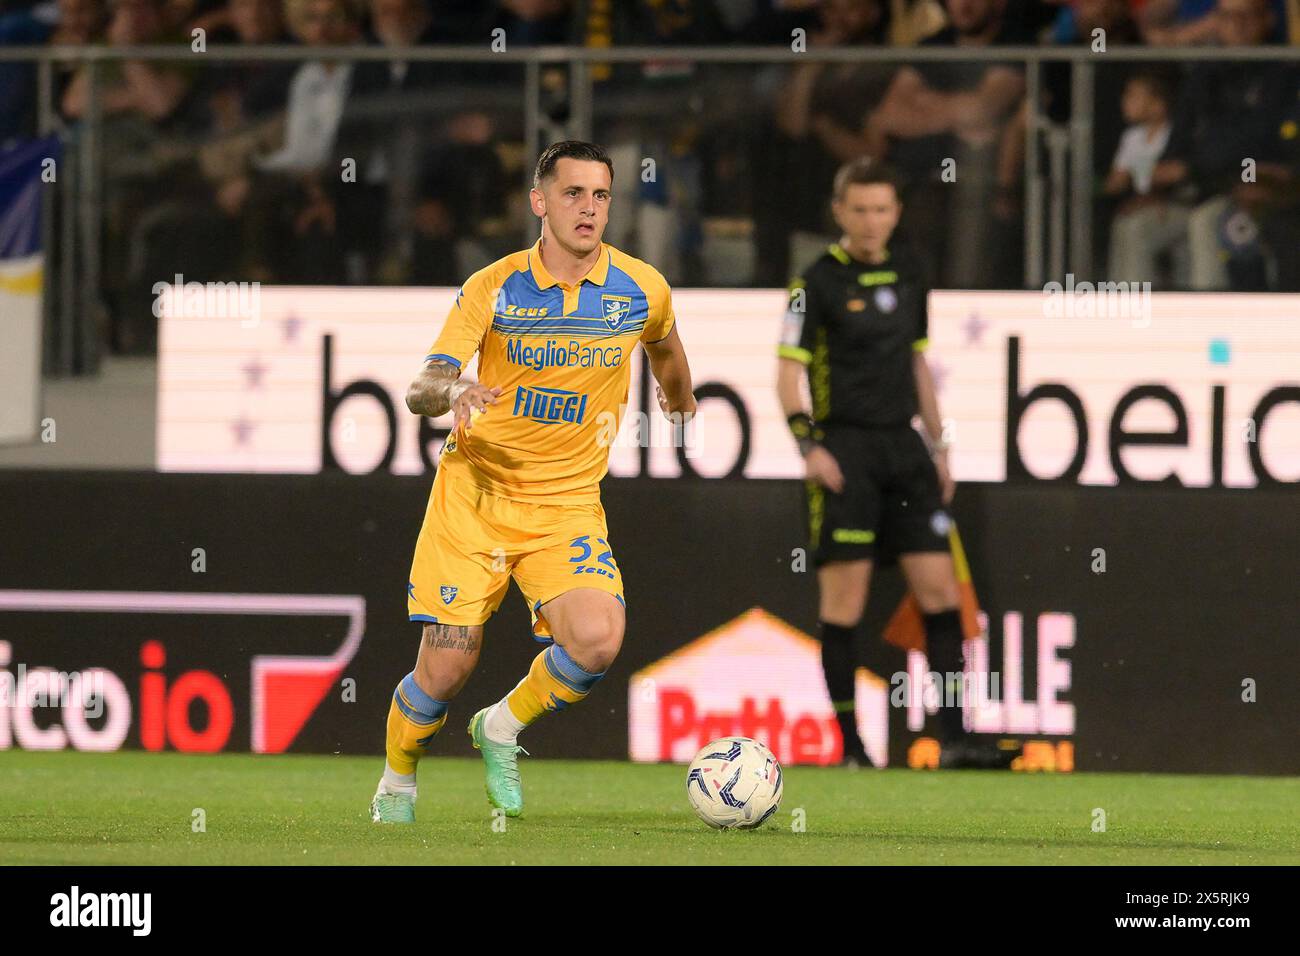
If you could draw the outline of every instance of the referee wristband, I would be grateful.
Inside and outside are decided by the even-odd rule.
[[[790,415],[787,419],[787,423],[798,445],[800,453],[805,456],[818,444],[823,435],[822,431],[818,428],[810,415],[801,411]]]

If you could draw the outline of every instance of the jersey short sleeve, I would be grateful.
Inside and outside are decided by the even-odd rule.
[[[788,288],[788,302],[783,321],[781,338],[778,348],[778,357],[796,360],[805,365],[811,363],[816,337],[816,333],[821,323],[820,314],[804,276],[792,280]]]
[[[481,347],[491,322],[498,290],[492,281],[493,272],[488,268],[472,275],[459,290],[441,331],[426,357],[426,361],[437,360],[462,368]]]
[[[640,338],[642,342],[653,344],[667,337],[671,332],[675,324],[675,318],[671,297],[671,290],[666,280],[655,272],[646,289],[648,312],[647,320]]]

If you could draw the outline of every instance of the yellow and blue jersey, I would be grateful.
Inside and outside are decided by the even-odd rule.
[[[670,288],[661,274],[650,265],[603,243],[597,263],[581,281],[571,285],[555,279],[542,264],[539,243],[507,256],[471,276],[460,290],[443,328],[426,357],[462,367],[477,351],[479,382],[503,390],[496,403],[474,419],[470,430],[449,437],[438,466],[451,476],[463,476],[488,493],[522,501],[561,503],[596,501],[628,395],[632,356],[638,341],[655,342],[667,337],[674,323]]]

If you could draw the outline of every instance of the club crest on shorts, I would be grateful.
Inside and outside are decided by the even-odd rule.
[[[450,605],[455,598],[459,588],[455,586],[442,585],[440,588],[440,595],[445,605]]]
[[[623,323],[630,313],[631,305],[631,297],[627,296],[611,295],[605,294],[601,296],[603,318],[611,330],[617,330]]]
[[[881,312],[891,313],[897,308],[898,302],[897,294],[893,288],[889,286],[883,286],[876,289],[874,296],[874,300],[877,307]]]
[[[930,524],[931,529],[936,536],[943,537],[947,537],[952,526],[952,521],[949,515],[943,510],[938,510],[931,515]]]

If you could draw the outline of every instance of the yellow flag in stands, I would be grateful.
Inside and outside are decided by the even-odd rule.
[[[955,522],[950,529],[949,538],[961,600],[960,606],[963,634],[964,639],[972,639],[982,635],[978,619],[979,607],[968,564]],[[905,650],[927,650],[923,618],[914,595],[909,591],[902,600],[885,628],[883,636],[885,640]]]

